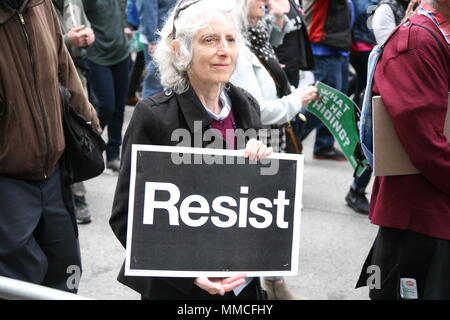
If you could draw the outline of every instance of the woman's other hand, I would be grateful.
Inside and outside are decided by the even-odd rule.
[[[417,9],[420,4],[420,0],[411,0],[408,5],[407,9],[405,11],[405,15],[403,19],[402,18],[402,23],[406,21],[408,19],[415,13]]]
[[[288,0],[267,0],[266,3],[268,7],[269,11],[268,13],[273,15],[277,17],[281,17],[290,10],[290,5]]]
[[[245,282],[246,274],[239,274],[228,278],[212,278],[200,277],[195,279],[194,284],[206,291],[210,294],[214,295],[218,294],[222,296],[227,292],[231,291],[241,285]]]
[[[315,86],[310,86],[302,88],[299,91],[300,97],[302,104],[302,105],[305,109],[307,105],[313,101],[318,100],[319,98],[317,94],[318,90]]]
[[[258,161],[268,156],[273,152],[273,148],[272,147],[268,147],[261,141],[260,141],[253,138],[248,141],[245,149],[244,150],[244,154],[243,156],[250,159],[251,160],[256,160]]]

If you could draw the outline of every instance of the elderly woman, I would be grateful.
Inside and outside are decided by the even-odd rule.
[[[135,110],[124,139],[122,163],[117,186],[110,223],[113,230],[124,247],[126,243],[126,235],[131,154],[131,148],[133,144],[177,145],[178,141],[174,141],[170,138],[174,130],[181,128],[190,131],[194,136],[194,121],[201,121],[202,131],[211,128],[223,134],[227,128],[231,133],[235,129],[261,129],[259,107],[255,99],[243,90],[228,83],[235,66],[240,38],[238,25],[233,12],[235,5],[232,1],[196,0],[182,1],[174,8],[161,32],[161,39],[155,52],[155,60],[160,71],[161,81],[166,90],[138,103]],[[139,292],[147,299],[206,299],[215,298],[238,299],[257,299],[261,293],[259,279],[246,279],[244,274],[225,279],[193,278],[172,278],[126,277],[122,270],[118,280]],[[257,140],[251,138],[247,143],[243,155],[254,160],[258,160],[269,155],[273,151]],[[224,135],[224,140],[229,148],[233,148],[233,142]]]
[[[292,120],[308,103],[317,98],[317,90],[314,86],[298,89],[291,87],[286,75],[280,65],[272,46],[281,44],[285,33],[291,30],[290,22],[284,14],[290,8],[288,0],[266,0],[241,0],[239,9],[240,15],[240,27],[243,31],[246,39],[246,46],[241,49],[235,71],[231,79],[232,83],[245,89],[256,98],[261,108],[261,120],[264,125],[278,125],[272,128],[278,128],[279,136],[285,136],[280,126]],[[265,278],[264,285],[268,293],[269,299],[277,299],[281,300],[294,299],[294,296],[286,285],[282,276],[273,278]],[[284,149],[283,137],[279,141],[276,137],[270,136],[270,141],[275,150]],[[265,4],[267,4],[269,11],[266,16]]]

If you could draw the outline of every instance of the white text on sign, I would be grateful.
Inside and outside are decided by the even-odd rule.
[[[155,209],[162,209],[166,211],[169,217],[169,225],[174,226],[180,226],[180,220],[186,225],[193,227],[199,227],[204,225],[210,217],[212,223],[219,228],[227,228],[235,226],[237,222],[239,228],[246,228],[248,224],[255,228],[260,229],[268,228],[273,222],[273,215],[270,209],[275,208],[276,224],[279,229],[288,229],[288,223],[285,219],[285,207],[290,204],[290,200],[285,198],[285,191],[278,191],[277,197],[272,202],[269,198],[261,197],[255,198],[249,202],[249,198],[241,195],[248,195],[248,187],[244,186],[240,186],[240,193],[239,204],[233,197],[227,196],[219,196],[215,198],[210,206],[207,199],[200,195],[191,195],[186,197],[181,203],[178,210],[176,205],[180,200],[180,190],[174,183],[150,182],[146,182],[145,187],[145,192],[143,222],[145,224],[153,225],[154,221]],[[165,201],[156,201],[156,192],[169,192],[169,199]],[[248,216],[250,211],[254,216]],[[237,212],[231,208],[238,208]],[[194,214],[200,214],[194,218]],[[196,206],[192,206],[195,202]],[[210,216],[205,215],[211,213]]]

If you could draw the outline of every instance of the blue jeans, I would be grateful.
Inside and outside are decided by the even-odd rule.
[[[148,45],[145,45],[145,51],[144,49],[146,68],[146,75],[144,81],[143,87],[142,98],[145,99],[155,94],[163,91],[163,88],[160,82],[160,80],[156,72],[156,68],[152,57],[148,53]]]
[[[56,169],[45,181],[29,181],[10,178],[0,176],[0,275],[57,289],[77,293],[77,283],[71,281],[72,276],[76,276],[78,281],[81,276],[81,258],[76,226],[63,200],[60,170]]]
[[[88,60],[89,66],[88,79],[91,92],[95,97],[95,101],[94,105],[96,109],[100,122],[102,128],[108,127],[108,139],[106,151],[107,161],[119,159],[120,155],[120,147],[122,143],[122,130],[128,84],[131,59],[129,57],[115,65],[109,66],[105,66],[99,65]]]
[[[344,93],[347,93],[348,80],[349,57],[339,56],[341,55],[321,56],[314,55],[315,66],[315,70],[313,71],[316,81],[320,81]],[[322,122],[315,116],[307,110],[300,111],[307,117],[307,121],[304,126],[302,132],[302,140],[306,138],[312,130],[316,129],[316,138],[314,148],[314,153],[327,149],[333,146],[335,141],[333,136]]]

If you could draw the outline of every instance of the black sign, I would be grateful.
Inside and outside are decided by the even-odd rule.
[[[243,151],[133,145],[132,159],[126,264],[126,274],[138,276],[223,277],[242,272],[250,276],[279,275],[292,275],[297,273],[303,167],[303,155],[274,154],[258,163],[251,163],[242,156]]]

